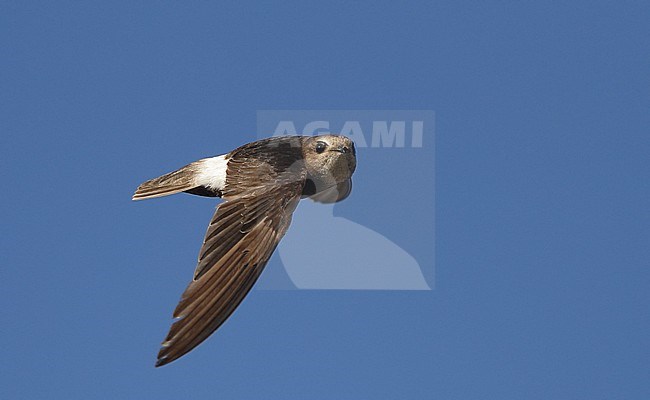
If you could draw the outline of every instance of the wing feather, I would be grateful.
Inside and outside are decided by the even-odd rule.
[[[267,215],[256,223],[248,232],[239,234],[233,246],[227,235],[231,233],[228,229],[216,231],[211,239],[217,241],[225,235],[225,252],[220,251],[221,247],[205,254],[201,262],[210,266],[196,279],[189,284],[174,312],[175,320],[159,352],[157,366],[164,365],[187,353],[203,341],[221,325],[241,302],[258,278],[290,223],[292,213],[300,198],[300,188],[297,184],[290,201],[276,202],[273,207],[267,210]],[[230,200],[240,205],[237,209],[243,209],[247,199]],[[215,214],[215,219],[220,218],[220,208]]]
[[[300,199],[307,175],[299,148],[292,145],[283,151],[269,151],[269,144],[276,145],[271,141],[260,141],[245,146],[233,152],[229,161],[226,185],[223,191],[224,202],[219,205],[208,227],[193,280],[188,286],[174,312],[174,321],[158,355],[156,366],[164,365],[184,355],[202,342],[225,321],[242,301],[255,283],[290,224],[292,214]],[[269,160],[269,156],[282,158]]]

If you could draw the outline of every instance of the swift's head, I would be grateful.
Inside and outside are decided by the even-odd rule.
[[[322,135],[307,138],[303,144],[303,154],[308,172],[313,179],[325,184],[334,184],[342,182],[350,178],[356,167],[356,152],[353,141],[347,137],[339,135]]]

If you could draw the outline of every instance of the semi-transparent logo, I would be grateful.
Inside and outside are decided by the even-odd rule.
[[[270,136],[341,134],[353,139],[357,152],[357,168],[353,176],[353,189],[349,197],[341,202],[332,204],[315,202],[309,199],[302,200],[295,211],[289,230],[276,251],[279,256],[272,259],[258,285],[259,289],[323,289],[430,290],[434,285],[434,263],[435,257],[434,234],[434,176],[434,131],[435,113],[430,110],[260,110],[257,114],[257,130],[259,139]]]

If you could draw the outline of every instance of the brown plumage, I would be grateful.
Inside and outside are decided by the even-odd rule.
[[[193,279],[186,289],[173,314],[175,319],[158,355],[156,366],[164,365],[186,354],[213,333],[233,312],[253,286],[290,224],[292,214],[302,196],[323,202],[337,202],[347,197],[352,189],[351,176],[356,166],[354,145],[348,138],[334,134],[314,137],[283,137],[266,139],[247,144],[223,156],[198,161],[171,173],[143,183],[135,193],[133,200],[157,197],[184,191],[195,194],[221,197],[225,200],[218,206],[206,233]]]

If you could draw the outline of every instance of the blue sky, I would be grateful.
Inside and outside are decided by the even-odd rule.
[[[9,2],[0,5],[0,173],[5,186],[2,198],[0,297],[2,308],[0,391],[1,398],[343,398],[540,399],[649,398],[650,319],[649,172],[650,7],[643,2],[491,3],[428,2],[403,5],[395,2],[259,4],[91,2]],[[224,153],[259,136],[257,110],[431,110],[435,112],[435,146],[421,149],[360,149],[353,196],[334,208],[334,214],[379,232],[416,257],[433,291],[253,290],[231,319],[199,349],[165,368],[153,369],[155,355],[171,321],[171,312],[192,273],[198,249],[215,201],[187,195],[140,203],[129,201],[134,188],[142,181],[199,158]]]

